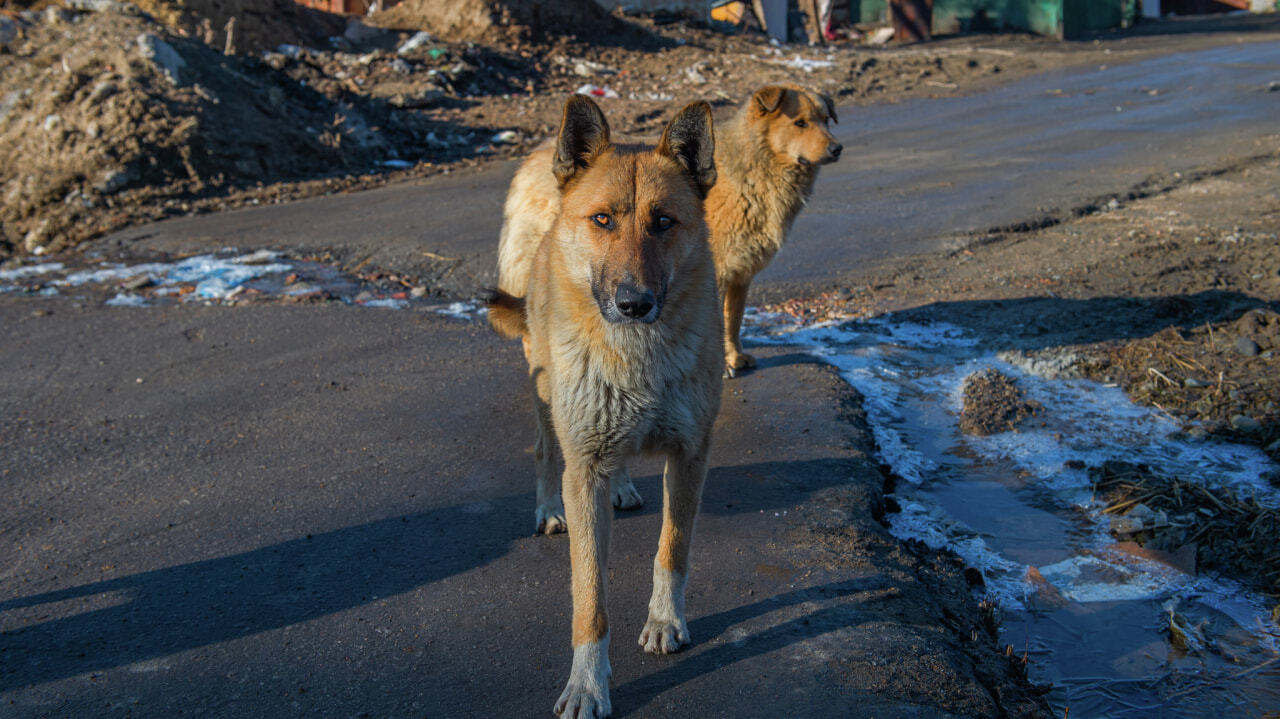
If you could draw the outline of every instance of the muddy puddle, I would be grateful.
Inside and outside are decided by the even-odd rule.
[[[218,252],[162,261],[126,263],[90,258],[70,262],[50,261],[0,267],[0,294],[31,297],[69,297],[81,301],[121,307],[151,307],[185,303],[232,305],[260,302],[318,303],[334,302],[363,307],[401,309],[422,305],[447,315],[468,316],[477,310],[473,302],[442,305],[407,278],[379,273],[359,275],[317,259],[298,258],[267,250],[245,253],[229,249]]]
[[[1280,706],[1280,630],[1271,614],[1275,601],[1230,578],[1194,569],[1183,554],[1148,551],[1111,533],[1113,516],[1094,492],[1090,469],[1115,461],[1144,464],[1156,471],[1256,500],[1265,507],[1280,506],[1280,492],[1262,477],[1276,468],[1255,448],[1193,438],[1169,417],[1132,403],[1120,389],[1085,380],[1050,379],[1051,372],[993,352],[956,327],[895,324],[892,318],[804,328],[784,316],[749,315],[749,342],[800,346],[832,365],[863,394],[881,457],[897,477],[893,499],[902,510],[888,515],[893,535],[955,550],[973,570],[966,572],[977,594],[996,602],[1002,642],[1026,660],[1031,681],[1053,686],[1048,698],[1060,717],[1259,717]],[[972,437],[959,430],[965,378],[991,368],[1012,379],[1038,411],[1013,430]]]

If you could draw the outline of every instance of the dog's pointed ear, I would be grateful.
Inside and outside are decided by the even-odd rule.
[[[833,100],[830,96],[823,94],[819,94],[819,96],[825,104],[828,116],[832,122],[838,124],[838,118]]]
[[[757,90],[753,96],[752,101],[761,114],[766,115],[773,113],[780,107],[785,98],[788,89],[780,86],[766,86]]]
[[[586,96],[574,94],[567,101],[564,110],[553,162],[553,173],[562,187],[581,170],[586,168],[596,156],[610,144],[610,132],[606,119],[596,103]]]
[[[675,160],[694,181],[703,198],[716,180],[717,174],[714,162],[714,135],[710,105],[705,102],[694,102],[682,109],[667,126],[658,145],[657,151]]]

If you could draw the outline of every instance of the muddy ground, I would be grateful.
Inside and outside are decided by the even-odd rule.
[[[814,297],[777,302],[768,307],[818,319],[844,314],[867,315],[896,309],[912,319],[949,322],[975,331],[992,347],[1011,350],[1064,374],[1082,375],[1122,385],[1132,396],[1199,426],[1195,431],[1221,434],[1266,448],[1273,458],[1279,458],[1280,328],[1280,238],[1277,234],[1280,200],[1280,154],[1274,141],[1254,158],[1236,166],[1168,178],[1127,200],[1047,220],[1048,227],[1018,228],[958,238],[951,253],[903,258],[858,277],[858,282]]]
[[[1280,137],[1256,157],[1235,166],[1164,179],[1124,200],[1046,220],[1048,226],[1015,228],[954,239],[955,251],[900,259],[856,277],[856,282],[809,298],[789,298],[763,307],[818,321],[846,315],[869,316],[892,310],[915,322],[944,322],[969,329],[1007,359],[1050,375],[1086,377],[1121,386],[1135,400],[1166,412],[1192,437],[1217,438],[1257,446],[1280,462],[1280,222]],[[1114,468],[1098,467],[1098,495],[1123,517],[1139,501],[1166,512],[1172,520],[1112,534],[1172,554],[1178,550],[1199,556],[1199,566],[1225,572],[1280,600],[1269,527],[1276,514],[1233,496],[1212,496],[1154,467],[1124,473],[1120,482]],[[966,388],[965,410],[971,431],[1006,430],[1030,410],[1019,411],[1017,389],[1008,383],[972,381]],[[1280,473],[1268,478],[1280,487]]]
[[[1178,42],[1190,48],[1203,33],[1246,35],[1278,24],[1273,17],[1242,17],[1170,21],[1072,44],[1018,34],[951,37],[921,46],[881,47],[849,41],[827,47],[773,46],[758,32],[726,32],[663,17],[609,17],[596,22],[606,31],[584,40],[533,31],[469,37],[455,33],[403,49],[429,18],[404,11],[372,16],[368,24],[311,12],[279,17],[241,3],[148,0],[136,6],[126,3],[67,3],[85,11],[43,1],[10,16],[18,35],[0,53],[0,146],[7,148],[0,169],[0,258],[25,253],[56,254],[115,229],[160,218],[314,196],[443,172],[525,152],[554,131],[565,96],[587,84],[598,87],[615,131],[654,134],[676,106],[703,98],[722,108],[737,104],[766,82],[799,82],[829,93],[843,106],[973,92],[1005,80],[1055,67],[1125,61],[1163,50],[1169,33],[1190,33]],[[238,19],[229,56],[225,21]]]

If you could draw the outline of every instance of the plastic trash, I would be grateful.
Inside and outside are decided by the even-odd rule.
[[[418,31],[397,49],[397,54],[404,55],[432,41],[432,37],[425,31]]]
[[[584,84],[576,90],[576,94],[580,94],[598,98],[618,98],[619,96],[617,92],[606,86],[598,86],[591,84]]]

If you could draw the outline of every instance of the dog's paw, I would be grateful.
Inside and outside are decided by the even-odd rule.
[[[603,719],[611,714],[611,707],[608,684],[612,672],[608,659],[608,635],[600,641],[575,646],[571,672],[567,685],[555,705],[554,712],[564,719]]]
[[[756,367],[756,359],[752,355],[744,353],[737,353],[726,356],[725,378],[734,378],[743,370],[748,370]]]
[[[653,654],[669,654],[677,652],[683,647],[688,645],[690,641],[687,624],[683,621],[676,622],[665,620],[649,619],[642,631],[639,638],[639,643],[645,652]]]
[[[565,689],[555,706],[554,712],[564,719],[603,719],[611,715],[611,706],[607,692],[602,696],[581,685],[575,685],[571,682]]]
[[[548,535],[567,531],[567,525],[563,504],[558,494],[553,500],[547,501],[536,509],[536,526],[535,533]]]
[[[626,510],[635,509],[642,506],[643,500],[629,477],[624,483],[611,485],[611,498],[612,504],[615,508]]]

